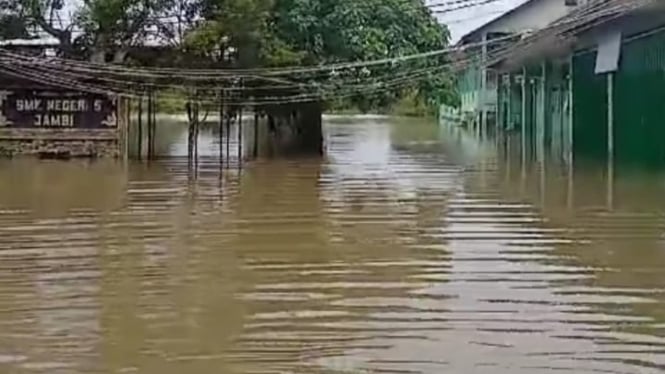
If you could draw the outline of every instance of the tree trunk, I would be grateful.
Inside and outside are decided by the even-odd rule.
[[[113,58],[112,63],[117,64],[121,64],[125,62],[126,58],[129,53],[129,47],[122,46],[117,50],[116,50],[113,56]]]
[[[99,64],[106,62],[106,50],[103,48],[98,47],[94,47],[90,57],[90,61],[94,63],[101,63]]]

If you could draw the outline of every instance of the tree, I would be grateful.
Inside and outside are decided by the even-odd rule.
[[[277,0],[272,23],[273,32],[287,45],[305,54],[301,62],[308,65],[351,61],[373,60],[408,55],[447,48],[450,35],[446,27],[439,24],[421,0]],[[401,76],[404,80],[409,78],[405,71],[413,73],[414,81],[422,83],[393,87],[389,86],[370,95],[364,92],[352,97],[351,101],[362,109],[388,106],[408,91],[414,89],[427,101],[433,102],[439,99],[454,100],[453,87],[448,73],[440,67],[447,65],[447,58],[440,57],[359,70],[353,73],[359,82],[379,83],[392,76]],[[345,76],[345,81],[353,77]]]
[[[129,50],[133,45],[145,41],[151,30],[155,29],[163,12],[171,7],[176,0],[82,0],[82,3],[74,0],[17,0],[13,2],[28,20],[44,32],[58,40],[61,55],[71,58],[84,58],[99,62],[123,62]]]
[[[27,21],[59,40],[61,52],[64,56],[101,62],[125,63],[129,50],[152,39],[166,42],[160,52],[169,64],[192,67],[250,68],[330,64],[341,62],[384,59],[443,49],[448,46],[449,31],[438,23],[421,0],[80,0],[69,0],[69,5],[63,0],[0,0],[0,4],[15,4],[11,14],[24,14]],[[351,104],[363,109],[386,107],[410,92],[427,102],[455,100],[450,74],[445,68],[448,61],[443,55],[355,69],[345,69],[324,74],[302,74],[288,77],[292,83],[321,87],[335,96],[344,95]],[[161,60],[149,56],[142,63],[157,63]],[[22,30],[20,26],[11,29]]]
[[[198,7],[203,21],[188,34],[185,39],[185,47],[189,49],[203,51],[210,56],[214,56],[228,67],[246,68],[262,66],[266,64],[262,59],[262,50],[268,48],[269,44],[278,43],[277,39],[272,41],[268,25],[268,21],[271,17],[274,6],[272,0],[198,0]]]
[[[64,17],[65,9],[65,0],[17,0],[16,5],[25,15],[29,21],[45,32],[58,40],[61,54],[70,57],[75,56],[72,36],[72,31],[74,27],[74,23]]]
[[[189,32],[186,43],[191,50],[205,51],[208,57],[225,50],[234,52],[227,65],[244,68],[257,66],[268,67],[291,65],[316,65],[340,62],[373,60],[414,54],[447,48],[449,36],[447,29],[439,24],[421,0],[198,0],[204,22]],[[338,87],[337,92],[349,92],[349,84],[357,84],[358,94],[350,96],[351,103],[363,109],[388,106],[407,92],[414,90],[428,102],[433,102],[442,97],[447,100],[454,98],[452,84],[447,72],[441,67],[447,64],[447,59],[439,57],[362,69],[335,72],[327,76],[303,77],[309,83],[320,83],[328,87]],[[384,83],[390,77],[397,77],[392,85]],[[366,93],[371,86],[375,87],[373,95]],[[410,78],[414,83],[404,84]]]
[[[83,5],[78,12],[76,23],[82,30],[82,35],[79,44],[86,52],[90,60],[97,62],[104,62],[109,60],[115,63],[120,63],[125,60],[130,48],[145,41],[161,22],[162,13],[173,4],[173,0],[85,0]]]
[[[28,28],[28,21],[21,9],[15,0],[0,0],[0,39],[12,39],[25,38],[29,37]]]

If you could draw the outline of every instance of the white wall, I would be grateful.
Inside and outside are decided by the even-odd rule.
[[[576,7],[574,6],[565,6],[565,0],[534,0],[525,4],[515,11],[502,17],[482,28],[474,31],[473,37],[467,40],[467,42],[480,41],[484,32],[491,33],[497,32],[508,33],[517,33],[544,28],[552,22],[562,17]],[[462,93],[462,110],[466,112],[473,112],[483,108],[488,111],[492,111],[496,110],[496,98],[497,100],[496,88],[492,86],[488,79],[488,86],[484,92],[481,88],[480,82],[477,82],[477,87]],[[480,74],[487,74],[486,68],[481,70]],[[579,4],[587,0],[578,0]]]
[[[501,18],[487,26],[473,33],[479,36],[484,32],[507,32],[514,33],[523,32],[527,30],[534,30],[542,28],[564,15],[575,7],[565,6],[565,0],[535,0],[529,2],[516,11]]]

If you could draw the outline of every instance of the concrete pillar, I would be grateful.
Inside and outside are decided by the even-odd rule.
[[[266,134],[268,144],[270,144],[270,153],[285,155],[301,154],[322,156],[324,153],[324,144],[322,122],[322,104],[318,102],[308,102],[306,103],[298,103],[294,105],[275,106],[266,108],[268,115],[268,130]]]
[[[610,72],[607,76],[607,153],[608,157],[607,166],[608,170],[607,181],[607,205],[609,210],[613,209],[614,197],[614,73]]]
[[[546,62],[543,62],[541,66],[540,97],[540,125],[539,138],[540,144],[539,148],[540,172],[540,182],[541,204],[544,207],[546,203],[546,145],[547,138],[546,136],[547,126],[547,119],[548,113],[546,109],[546,106],[548,102],[546,81],[547,77],[546,70]]]
[[[512,112],[513,107],[512,102],[512,80],[513,78],[511,73],[508,74],[507,97],[507,101],[508,99],[507,105],[506,122],[505,127],[506,125],[506,130],[511,130],[512,128],[512,117],[513,119]]]
[[[526,172],[527,150],[527,138],[526,134],[527,124],[527,117],[526,113],[527,107],[527,74],[526,67],[524,67],[522,73],[522,77],[521,88],[522,92],[521,105],[521,152],[522,170],[524,175]]]
[[[300,129],[299,134],[300,152],[322,156],[324,153],[324,143],[322,125],[322,104],[318,102],[314,102],[301,105],[299,120],[297,125]]]
[[[479,96],[480,106],[481,121],[480,128],[481,126],[481,131],[483,138],[487,133],[487,117],[486,104],[487,96],[486,98],[487,80],[487,56],[488,52],[487,45],[487,33],[483,33],[482,37],[481,56],[481,88]]]
[[[547,120],[548,112],[546,108],[548,103],[547,90],[546,80],[547,80],[546,66],[546,62],[543,62],[541,66],[541,71],[540,90],[541,94],[539,98],[540,103],[539,104],[540,108],[539,119],[540,125],[539,129],[540,157],[543,161],[546,155],[547,137]]]
[[[571,56],[569,61],[568,94],[568,130],[567,134],[568,140],[567,154],[568,168],[568,187],[567,200],[568,208],[572,210],[574,202],[574,110],[574,95],[573,90],[574,86],[573,84],[574,80],[573,67],[573,57]]]
[[[571,166],[571,168],[574,163],[574,87],[573,60],[571,56],[569,67],[568,92],[569,108],[568,117],[569,115],[568,122],[568,161]]]

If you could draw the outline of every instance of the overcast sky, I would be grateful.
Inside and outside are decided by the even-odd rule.
[[[456,43],[460,37],[506,12],[511,9],[528,0],[497,0],[483,5],[473,6],[455,11],[439,14],[438,17],[439,21],[447,25],[451,33],[451,43]],[[425,0],[426,4],[445,3],[453,2],[448,0]],[[455,7],[459,7],[461,4],[455,5],[445,5],[432,9],[443,9]],[[477,1],[483,0],[470,0],[470,2]]]

